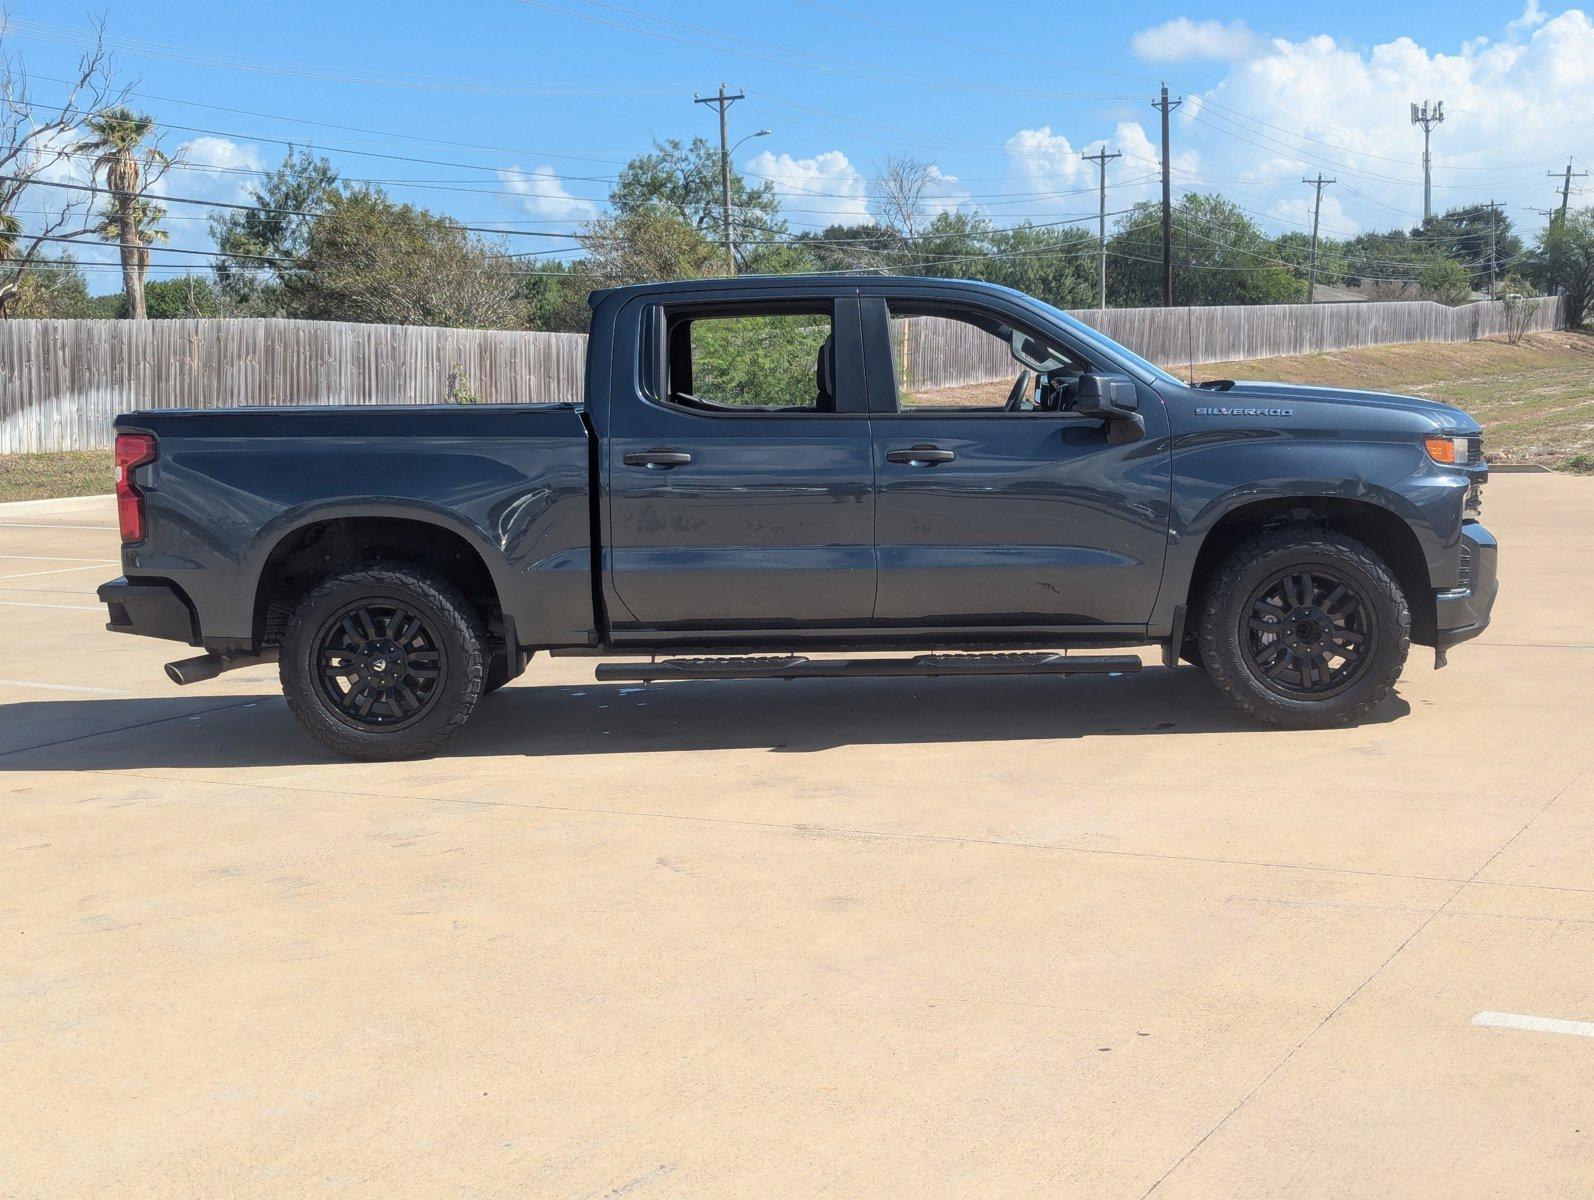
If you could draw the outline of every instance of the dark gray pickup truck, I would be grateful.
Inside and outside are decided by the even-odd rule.
[[[1197,663],[1228,698],[1257,719],[1295,727],[1349,723],[1376,706],[1398,678],[1412,641],[1444,651],[1486,627],[1496,590],[1496,543],[1477,519],[1485,468],[1479,426],[1458,409],[1411,397],[1224,380],[1190,386],[1052,307],[1007,289],[964,281],[869,277],[707,279],[594,293],[584,403],[531,406],[370,406],[130,412],[115,421],[124,576],[100,588],[113,630],[176,640],[207,651],[166,668],[178,684],[276,658],[289,706],[310,733],[346,755],[375,758],[426,754],[462,725],[482,697],[522,673],[533,653],[630,657],[597,666],[599,679],[637,680],[1135,672],[1139,657],[1098,652],[1160,643],[1164,664]],[[1004,382],[965,382],[912,348],[915,337],[1010,373]]]

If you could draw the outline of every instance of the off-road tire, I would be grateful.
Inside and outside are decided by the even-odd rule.
[[[416,758],[433,752],[467,721],[484,691],[487,657],[480,619],[464,596],[446,578],[423,568],[399,562],[380,561],[327,576],[299,601],[287,626],[279,656],[279,676],[290,711],[310,735],[344,756],[371,760]],[[361,601],[392,601],[403,605],[424,621],[441,659],[435,694],[417,717],[395,729],[361,727],[340,713],[325,693],[316,663],[324,629],[341,611]]]
[[[1354,723],[1383,701],[1399,678],[1410,647],[1411,616],[1405,593],[1387,564],[1366,546],[1350,537],[1323,529],[1302,527],[1263,532],[1238,547],[1213,577],[1202,600],[1198,616],[1199,658],[1213,684],[1238,708],[1262,722],[1292,728],[1323,728]],[[1336,693],[1322,698],[1283,695],[1264,680],[1245,650],[1253,593],[1279,572],[1320,568],[1350,585],[1370,610],[1377,636],[1363,666]]]

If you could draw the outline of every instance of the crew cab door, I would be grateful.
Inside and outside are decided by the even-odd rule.
[[[605,442],[608,526],[605,539],[611,629],[616,639],[646,639],[656,630],[721,637],[777,631],[864,628],[872,615],[875,581],[873,538],[874,495],[857,298],[852,288],[817,297],[749,299],[746,287],[722,299],[648,302],[635,316],[638,338],[616,337],[617,357],[640,343],[639,361],[614,371],[608,436]]]
[[[1141,429],[1070,411],[1080,373],[1115,367],[1089,359],[1087,349],[1017,306],[1006,310],[987,294],[960,300],[955,293],[930,299],[865,292],[862,308],[871,385],[873,456],[877,482],[876,538],[879,572],[875,624],[904,628],[1012,629],[1026,627],[1131,632],[1149,620],[1160,584],[1168,529],[1170,463],[1163,406],[1151,387],[1138,385]]]

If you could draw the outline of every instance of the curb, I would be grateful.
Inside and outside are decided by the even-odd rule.
[[[0,503],[0,514],[45,511],[47,512],[93,501],[114,501],[114,493],[94,495],[14,501]]]

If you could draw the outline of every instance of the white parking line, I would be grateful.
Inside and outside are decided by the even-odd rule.
[[[4,600],[0,600],[0,606],[82,611],[102,613],[106,610],[103,605],[75,605],[34,602],[23,602]]]
[[[86,571],[119,565],[113,562],[97,561],[79,566],[1,575],[0,580],[7,580]]]
[[[64,685],[5,679],[0,679],[0,686],[4,686],[76,693],[83,693],[113,696],[127,695],[124,691],[81,685]]]
[[[118,526],[98,525],[87,525],[52,523],[32,523],[0,521],[0,527],[24,529],[55,530],[62,529],[118,532]]]
[[[1475,1026],[1496,1027],[1527,1031],[1552,1033],[1594,1038],[1594,1022],[1586,1022],[1519,1014],[1485,1011],[1476,1015],[1471,1023]]]

